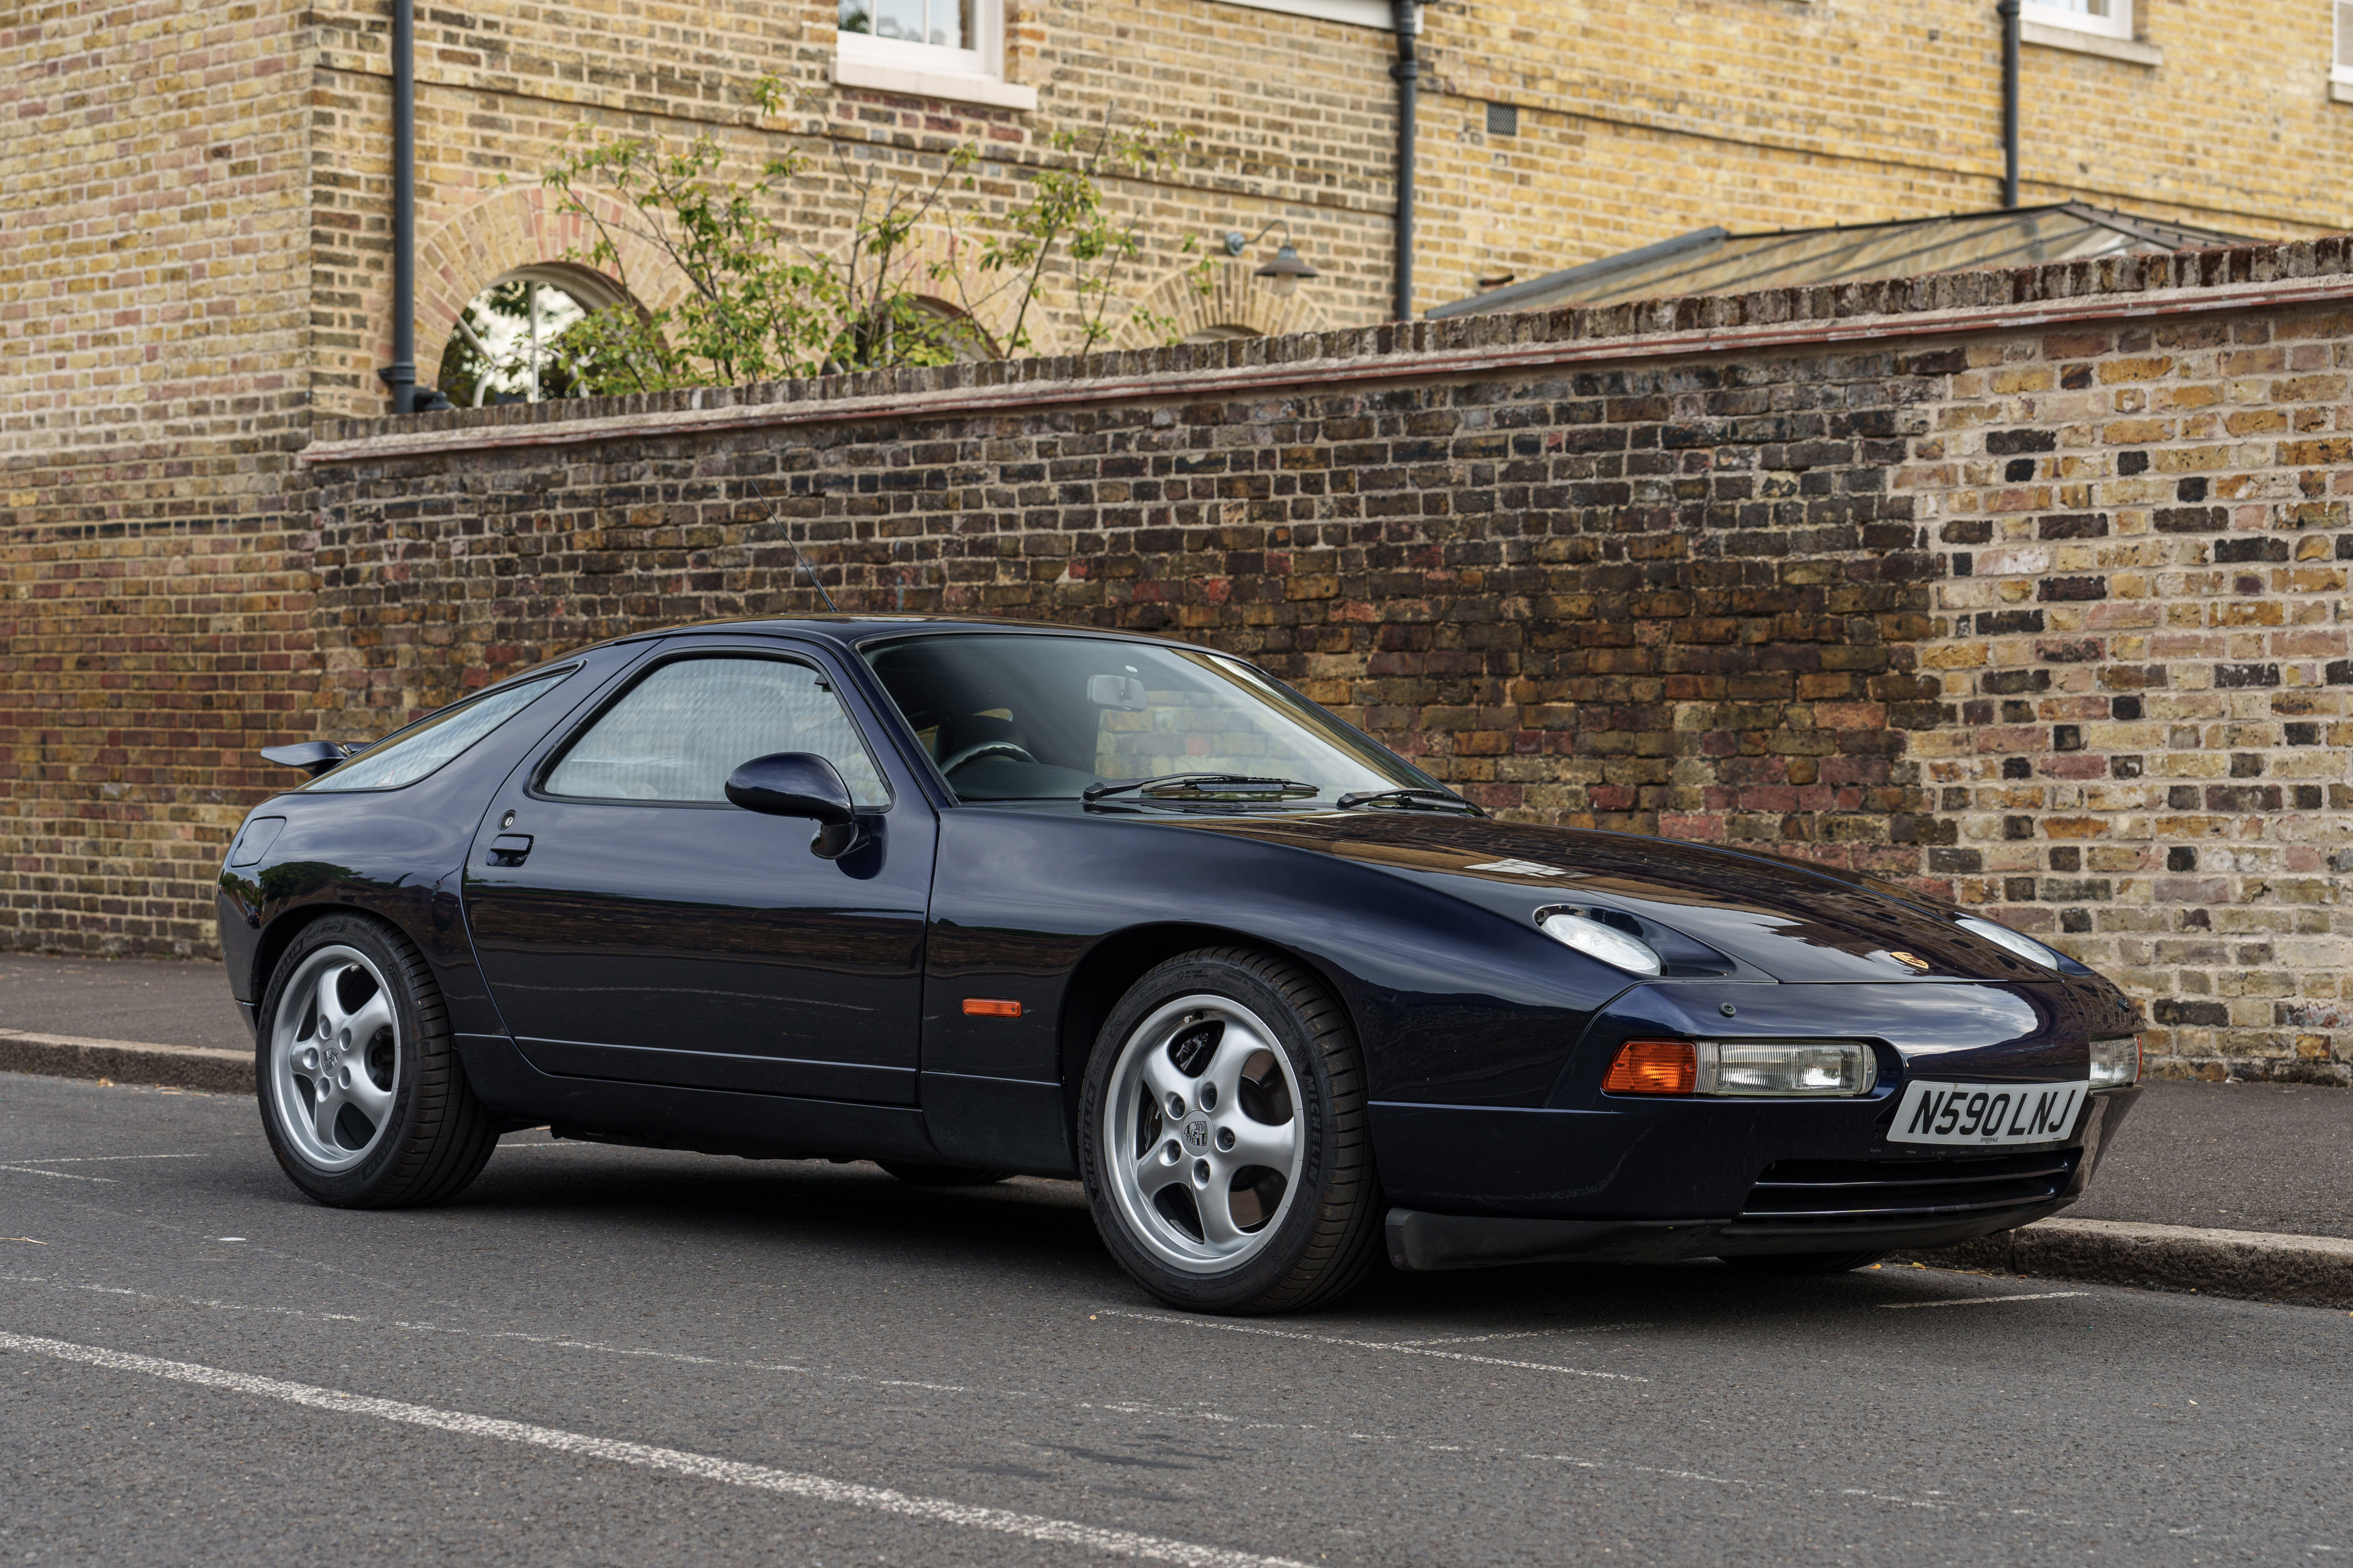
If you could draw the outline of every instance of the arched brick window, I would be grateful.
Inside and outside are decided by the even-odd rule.
[[[618,286],[596,271],[569,263],[533,264],[508,271],[472,297],[456,317],[445,344],[435,385],[459,407],[565,397],[595,390],[595,367],[574,330],[598,310],[637,308]]]

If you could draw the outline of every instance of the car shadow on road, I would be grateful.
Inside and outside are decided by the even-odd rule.
[[[634,1231],[651,1225],[670,1239],[813,1251],[831,1262],[910,1264],[997,1278],[1027,1292],[1046,1278],[1105,1304],[1167,1311],[1120,1272],[1102,1246],[1078,1183],[1020,1178],[990,1186],[941,1189],[909,1185],[862,1162],[751,1161],[597,1146],[520,1144],[504,1149],[459,1205],[479,1223],[554,1217]],[[1630,1324],[1749,1327],[1982,1289],[1992,1281],[1902,1265],[1828,1277],[1768,1277],[1703,1260],[1671,1265],[1534,1265],[1435,1273],[1402,1273],[1377,1262],[1363,1285],[1329,1307],[1282,1321],[1344,1321],[1372,1332],[1573,1331]]]

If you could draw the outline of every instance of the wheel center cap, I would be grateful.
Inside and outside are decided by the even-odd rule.
[[[1181,1131],[1186,1146],[1194,1152],[1205,1152],[1208,1148],[1210,1140],[1209,1124],[1206,1119],[1198,1117],[1184,1122]]]

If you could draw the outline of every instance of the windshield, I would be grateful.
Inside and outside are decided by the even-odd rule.
[[[1182,773],[1227,773],[1292,780],[1314,788],[1314,800],[1331,806],[1345,793],[1444,787],[1296,693],[1237,660],[1176,647],[1082,637],[976,634],[924,637],[865,648],[869,663],[958,797],[965,801],[1076,800],[1089,785]]]

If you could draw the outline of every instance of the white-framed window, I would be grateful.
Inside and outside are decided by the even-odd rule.
[[[2331,75],[2332,80],[2340,84],[2353,85],[2353,0],[2334,0],[2334,42]]]
[[[2127,40],[2134,37],[2133,0],[2025,0],[2021,15],[2024,20],[2070,28]]]
[[[1022,109],[1035,108],[1037,90],[1004,80],[1003,0],[839,0],[836,79],[839,84]]]
[[[1314,19],[1364,26],[1388,31],[1394,26],[1394,9],[1390,0],[1224,0],[1228,4]]]

